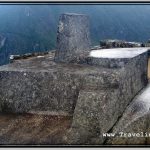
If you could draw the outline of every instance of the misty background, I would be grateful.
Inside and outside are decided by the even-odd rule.
[[[9,55],[16,54],[21,54],[28,53],[45,51],[54,50],[56,46],[57,26],[60,14],[68,12],[73,13],[80,13],[89,15],[90,19],[90,23],[91,39],[92,45],[99,45],[99,41],[103,39],[120,39],[128,41],[146,42],[150,37],[150,5],[0,5],[0,65],[5,64],[9,62]]]

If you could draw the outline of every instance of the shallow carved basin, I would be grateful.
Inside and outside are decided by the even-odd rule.
[[[90,57],[103,58],[130,58],[135,57],[140,54],[141,54],[146,51],[147,51],[148,48],[116,48],[114,49],[106,49],[94,50],[90,52]]]

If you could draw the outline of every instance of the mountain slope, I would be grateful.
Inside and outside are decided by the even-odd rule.
[[[0,36],[6,38],[5,42],[0,49],[0,64],[5,64],[8,60],[8,56],[11,54],[21,54],[30,52],[41,51],[45,51],[55,49],[56,44],[57,26],[58,21],[60,13],[69,12],[82,13],[86,14],[90,16],[90,25],[92,45],[99,44],[99,40],[108,38],[115,39],[121,39],[129,41],[139,41],[143,42],[150,38],[150,5],[0,5]]]

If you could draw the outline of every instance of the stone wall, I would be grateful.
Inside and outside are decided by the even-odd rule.
[[[79,81],[69,74],[67,74],[59,72],[40,72],[18,71],[6,71],[4,72],[0,72],[0,93],[1,107],[2,111],[8,112],[19,113],[23,113],[31,111],[54,111],[59,112],[63,111],[69,113],[69,114],[73,113],[73,109],[74,109],[80,87],[80,81]]]

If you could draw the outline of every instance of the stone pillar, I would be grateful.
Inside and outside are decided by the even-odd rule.
[[[56,51],[54,60],[57,62],[77,62],[81,60],[84,55],[90,50],[90,46],[89,27],[89,17],[85,15],[81,14],[77,14],[67,13],[68,14],[63,14],[60,16],[57,34],[57,49]]]

